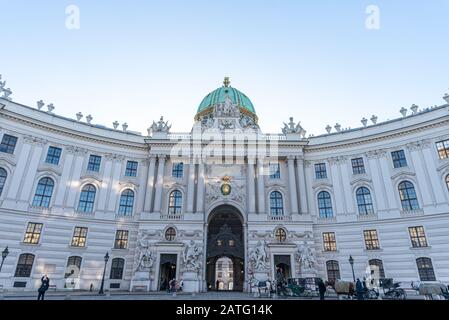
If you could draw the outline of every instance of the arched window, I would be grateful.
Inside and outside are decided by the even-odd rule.
[[[35,256],[32,254],[25,253],[20,255],[19,258],[16,269],[15,273],[15,277],[30,277],[34,261]]]
[[[403,210],[415,210],[419,209],[419,205],[414,185],[410,182],[409,181],[405,181],[400,183],[398,187],[399,191],[400,198]]]
[[[74,277],[78,277],[81,269],[82,257],[76,256],[72,256],[68,258],[66,271],[65,276],[65,278]]]
[[[270,197],[270,211],[272,216],[282,216],[284,215],[283,202],[283,198],[281,193],[277,191],[273,191],[275,192],[271,192]]]
[[[1,168],[0,169],[0,195],[2,194],[4,186],[5,186],[6,181],[7,177],[7,173],[5,169]]]
[[[385,279],[385,273],[382,260],[378,259],[371,259],[370,261],[369,259],[369,264],[371,271],[371,273],[375,279]]]
[[[89,185],[84,186],[81,192],[78,209],[79,212],[88,213],[92,213],[93,211],[95,200],[96,193],[96,189],[93,185],[89,184]]]
[[[326,266],[328,278],[328,280],[333,281],[340,279],[340,272],[339,265],[338,261],[332,260],[326,262]]]
[[[319,216],[322,218],[329,218],[333,217],[333,213],[331,197],[328,191],[321,191],[318,195],[318,200]]]
[[[182,212],[182,193],[178,190],[174,190],[176,191],[171,192],[169,199],[169,213],[172,214],[181,214]]]
[[[134,191],[128,189],[124,191],[123,191],[120,198],[119,213],[120,215],[127,216],[131,216],[133,213],[134,195]]]
[[[373,204],[371,194],[369,189],[365,187],[360,187],[356,192],[356,196],[359,214],[362,215],[366,215],[373,214],[374,212]]]
[[[123,278],[123,273],[125,264],[125,260],[121,258],[114,258],[112,261],[111,268],[110,279],[119,280]]]
[[[168,227],[165,233],[165,239],[168,241],[174,241],[176,237],[176,231],[173,227],[169,227],[169,229]]]
[[[423,258],[418,258],[416,261],[419,274],[421,282],[422,281],[436,281],[436,279],[431,259],[422,257]]]
[[[285,242],[287,238],[287,234],[285,230],[282,228],[277,228],[275,232],[275,237],[276,241],[281,243]]]
[[[42,178],[38,183],[32,206],[48,208],[50,205],[52,195],[54,187],[54,183],[52,179],[47,177],[46,178]]]
[[[449,175],[447,175],[446,178],[446,185],[449,191]]]

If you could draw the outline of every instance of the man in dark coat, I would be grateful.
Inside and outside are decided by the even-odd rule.
[[[320,300],[325,300],[326,285],[325,284],[321,278],[318,281],[318,286],[320,298]]]
[[[360,300],[364,300],[364,290],[362,282],[361,283],[360,279],[357,279],[356,284],[356,291],[357,299]]]
[[[41,285],[38,290],[38,299],[36,300],[44,300],[45,294],[48,289],[50,285],[50,280],[46,274],[41,278]]]

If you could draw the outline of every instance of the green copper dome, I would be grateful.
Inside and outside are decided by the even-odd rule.
[[[225,78],[223,87],[217,89],[206,96],[201,103],[199,107],[197,112],[198,114],[202,113],[210,107],[214,106],[225,101],[226,96],[229,96],[233,103],[237,104],[243,110],[255,115],[255,110],[253,105],[249,98],[244,94],[238,90],[234,88],[230,87],[230,83],[229,78]]]

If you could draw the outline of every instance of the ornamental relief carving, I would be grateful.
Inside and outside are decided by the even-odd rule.
[[[365,156],[369,159],[380,159],[386,157],[387,151],[386,153],[386,150],[379,149],[381,150],[376,150],[370,151],[366,153],[365,152]]]
[[[206,202],[211,204],[217,201],[221,201],[225,202],[230,201],[234,201],[241,204],[244,209],[246,206],[246,188],[243,181],[233,181],[229,183],[231,187],[231,192],[227,195],[223,194],[222,189],[222,181],[212,181],[207,182],[206,189]]]
[[[125,156],[116,154],[107,154],[103,157],[107,160],[120,162],[125,160],[126,158]]]
[[[413,142],[406,145],[406,148],[410,151],[416,151],[426,149],[431,147],[431,142],[428,140],[423,140],[421,141]]]
[[[77,156],[83,156],[87,155],[88,151],[89,150],[80,147],[74,146],[69,146],[64,150],[66,151],[70,154]]]
[[[48,142],[47,140],[40,138],[29,135],[27,135],[22,138],[25,143],[37,146],[43,146],[47,144]]]
[[[328,159],[329,164],[332,165],[337,165],[346,161],[347,159],[348,161],[348,157],[346,156],[338,156],[336,157],[332,157]]]

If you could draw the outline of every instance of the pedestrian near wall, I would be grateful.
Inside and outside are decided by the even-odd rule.
[[[44,300],[45,294],[48,289],[50,285],[50,280],[46,274],[41,278],[41,285],[38,290],[38,299],[36,300]]]

